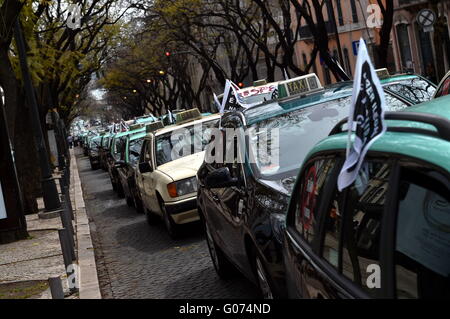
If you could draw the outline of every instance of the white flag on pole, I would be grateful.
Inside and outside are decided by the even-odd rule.
[[[349,137],[347,147],[347,156],[338,178],[338,187],[339,191],[352,184],[355,180],[369,148],[386,130],[386,125],[384,119],[385,108],[386,110],[384,92],[369,57],[364,40],[360,38],[356,67],[350,111],[348,119],[348,129]],[[355,140],[351,146],[351,136],[353,131],[355,134]]]

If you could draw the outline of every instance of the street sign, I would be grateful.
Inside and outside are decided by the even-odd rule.
[[[0,185],[0,219],[4,219],[8,216],[6,216],[6,211],[4,199],[2,189],[1,182]]]
[[[359,44],[359,40],[355,41],[353,41],[352,44],[353,53],[356,57],[358,54]],[[367,45],[366,41],[364,39],[365,44]]]
[[[433,26],[436,20],[436,16],[434,12],[430,9],[423,9],[417,14],[416,19],[417,23],[421,26],[424,32],[430,32],[434,30]]]

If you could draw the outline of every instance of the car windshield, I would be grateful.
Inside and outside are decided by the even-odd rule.
[[[140,154],[143,142],[143,138],[139,138],[141,139],[131,140],[129,143],[129,161],[132,166],[135,166],[137,163],[139,159]]]
[[[109,137],[105,137],[102,142],[102,147],[106,147],[109,143]]]
[[[100,139],[94,139],[96,140],[91,140],[91,143],[90,148],[93,150],[97,150],[100,146]]]
[[[123,154],[125,150],[125,141],[124,137],[119,137],[121,138],[116,138],[114,142],[114,151],[113,156],[115,160],[118,160],[123,159]]]
[[[328,135],[332,128],[336,125],[338,121],[348,116],[348,107],[351,101],[351,96],[347,96],[342,98],[308,107],[300,109],[258,122],[251,126],[249,130],[250,146],[250,152],[253,159],[251,164],[256,176],[262,179],[269,180],[278,180],[296,175],[305,157],[315,144]]]
[[[185,127],[160,135],[156,137],[156,160],[157,166],[162,165],[169,162],[204,150],[209,141],[210,133],[210,129],[216,124],[218,119],[208,121]],[[200,143],[194,143],[194,141],[200,141]]]
[[[436,90],[436,88],[430,83],[422,78],[416,77],[416,78],[400,80],[382,86],[406,98],[414,103],[419,103],[430,100],[433,96]]]

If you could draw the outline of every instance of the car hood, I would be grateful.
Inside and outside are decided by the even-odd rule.
[[[174,181],[195,176],[198,170],[203,162],[205,152],[203,151],[171,161],[157,167],[158,170],[164,173],[173,179]]]

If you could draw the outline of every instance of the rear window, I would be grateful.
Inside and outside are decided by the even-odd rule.
[[[387,88],[416,104],[430,100],[433,96],[436,90],[435,86],[423,79],[418,77],[416,78],[403,80],[394,82],[395,83],[384,85],[383,87]]]

